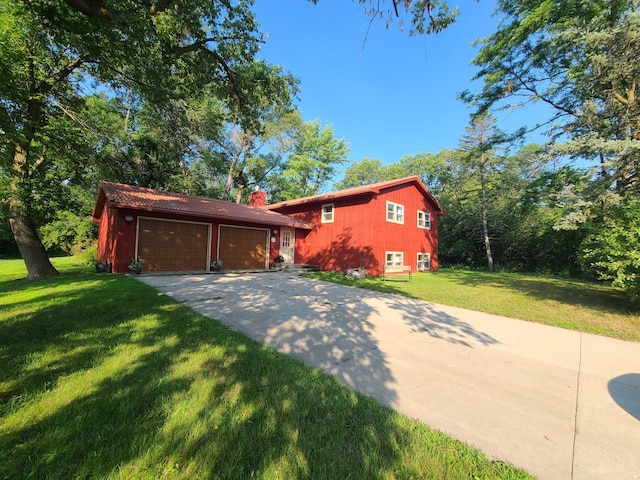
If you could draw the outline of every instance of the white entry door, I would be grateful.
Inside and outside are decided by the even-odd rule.
[[[280,236],[281,243],[280,248],[280,255],[282,255],[285,261],[285,263],[292,264],[294,263],[294,230],[287,228],[282,228]]]

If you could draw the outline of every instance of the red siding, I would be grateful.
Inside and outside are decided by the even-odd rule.
[[[372,274],[381,275],[387,251],[398,251],[404,253],[404,265],[409,265],[414,272],[418,270],[417,257],[419,252],[430,253],[430,270],[438,269],[437,250],[438,210],[432,201],[426,197],[412,184],[405,184],[384,189],[377,195],[373,194],[336,200],[328,203],[334,203],[334,223],[321,223],[321,210],[324,202],[312,203],[280,208],[279,212],[293,216],[315,224],[316,228],[305,237],[296,239],[296,250],[300,263],[316,264],[323,270],[332,271],[363,266]],[[404,225],[386,221],[386,201],[390,201],[404,206]],[[431,230],[418,228],[417,215],[418,210],[431,213]]]
[[[106,202],[99,223],[98,252],[98,260],[111,264],[113,273],[129,273],[128,265],[135,255],[138,216],[153,218],[211,223],[212,227],[212,233],[210,257],[212,261],[218,258],[218,224],[265,228],[270,230],[277,229],[278,234],[270,233],[276,238],[276,242],[269,242],[269,265],[279,253],[279,233],[280,227],[274,227],[266,225],[259,225],[243,222],[226,221],[220,222],[216,220],[204,219],[199,217],[142,211],[120,208],[109,208]],[[304,238],[305,230],[295,229],[296,246]],[[127,215],[132,215],[135,219],[129,224],[123,219]],[[297,250],[295,256],[297,262],[299,261]]]

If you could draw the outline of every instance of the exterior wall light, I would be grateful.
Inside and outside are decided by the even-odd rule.
[[[129,225],[133,222],[134,218],[132,215],[125,215],[124,219]]]

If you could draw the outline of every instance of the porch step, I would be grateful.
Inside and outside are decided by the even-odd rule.
[[[286,264],[283,266],[283,270],[290,272],[300,273],[309,272],[316,272],[320,270],[317,265],[305,264]]]

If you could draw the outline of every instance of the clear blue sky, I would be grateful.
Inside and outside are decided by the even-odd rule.
[[[349,163],[367,158],[378,158],[385,164],[397,162],[403,155],[424,152],[436,152],[446,147],[456,147],[469,122],[469,109],[455,97],[465,89],[479,90],[480,84],[470,82],[475,70],[470,64],[477,50],[470,45],[476,38],[489,36],[495,30],[498,20],[490,15],[495,7],[493,0],[465,1],[460,4],[461,12],[457,22],[446,31],[437,35],[411,37],[395,23],[387,29],[382,21],[374,21],[368,33],[369,21],[361,7],[349,0],[322,0],[316,5],[304,0],[256,0],[254,10],[262,31],[270,36],[261,50],[265,59],[282,67],[300,79],[301,92],[298,104],[305,120],[319,119],[332,125],[336,136],[347,141],[351,149]],[[499,128],[511,132],[528,121],[534,112],[530,109],[499,117]]]

